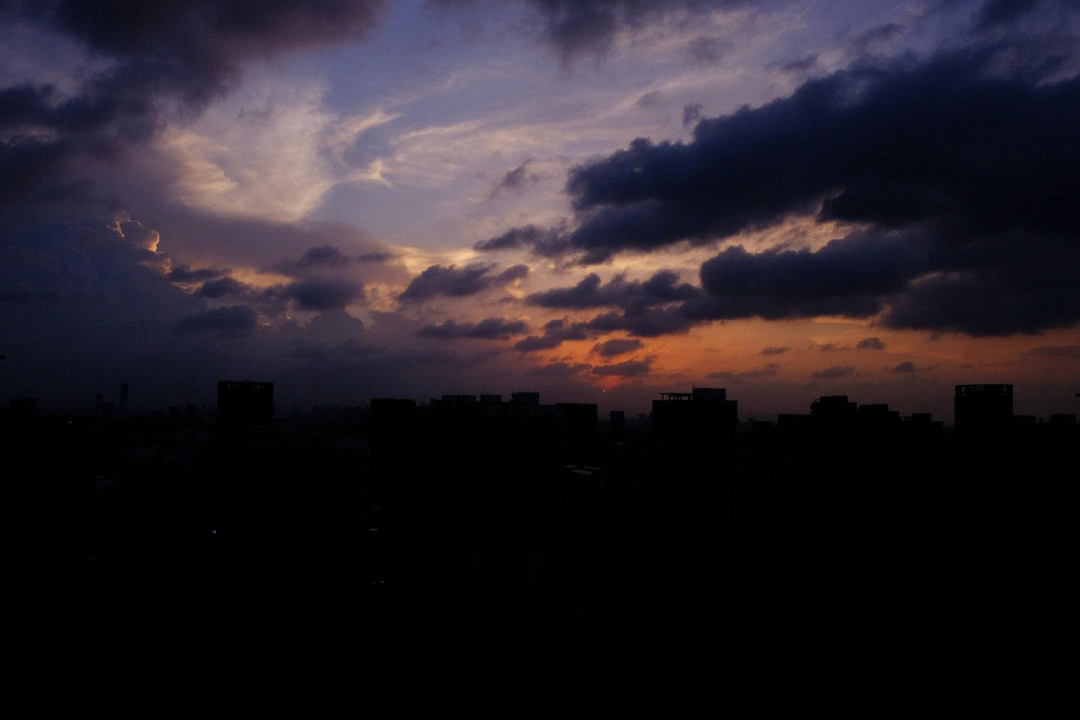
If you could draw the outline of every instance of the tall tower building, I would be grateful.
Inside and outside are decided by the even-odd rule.
[[[954,406],[954,421],[957,432],[966,433],[975,430],[1008,425],[1013,415],[1013,386],[1009,384],[979,384],[977,385],[956,385]]]
[[[265,382],[218,381],[218,392],[217,422],[220,427],[239,428],[252,426],[267,427],[273,425],[273,383]]]
[[[653,448],[657,479],[664,483],[678,484],[708,481],[726,476],[733,461],[737,431],[737,401],[726,400],[726,390],[716,388],[695,388],[692,393],[661,393],[662,399],[653,401],[652,426]]]

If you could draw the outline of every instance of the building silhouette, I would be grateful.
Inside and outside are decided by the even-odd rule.
[[[958,433],[965,433],[979,428],[998,427],[1009,423],[1013,415],[1013,386],[1009,384],[978,384],[976,385],[957,385],[954,403],[954,417],[955,427]]]
[[[223,428],[268,427],[273,424],[273,383],[268,382],[232,381],[218,381],[218,400],[217,421],[219,426]]]
[[[726,390],[715,388],[696,388],[690,393],[661,393],[661,400],[653,400],[652,425],[652,437],[655,483],[677,485],[717,479],[731,472],[738,422],[738,401],[726,400]]]

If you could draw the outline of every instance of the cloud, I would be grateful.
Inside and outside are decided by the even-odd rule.
[[[560,377],[564,378],[573,377],[589,371],[594,366],[584,363],[578,363],[572,364],[560,361],[530,368],[525,375],[536,377]]]
[[[726,43],[718,38],[700,36],[689,42],[687,48],[688,54],[692,63],[699,65],[712,65],[721,60],[727,48]],[[684,113],[684,125],[686,124]]]
[[[200,297],[208,299],[215,299],[231,295],[244,295],[251,287],[230,277],[224,277],[204,283],[195,294]]]
[[[527,296],[525,303],[549,308],[578,309],[601,307],[619,307],[631,313],[643,312],[654,306],[701,297],[701,289],[686,283],[678,283],[679,274],[670,270],[661,270],[644,281],[635,280],[628,282],[623,274],[617,275],[604,285],[596,274],[590,274],[576,285],[569,288],[558,288]]]
[[[123,156],[128,145],[144,143],[167,125],[162,119],[177,102],[197,114],[235,82],[245,62],[360,37],[373,25],[384,3],[380,0],[326,0],[316,3],[288,0],[260,3],[239,3],[216,0],[169,0],[151,3],[132,3],[125,0],[70,0],[37,3],[3,3],[4,23],[29,23],[50,39],[65,35],[81,43],[93,57],[81,85],[63,94],[50,84],[24,84],[0,89],[0,162],[6,169],[0,185],[0,204],[18,202],[35,204],[57,200],[57,193],[82,192],[85,187],[75,181],[80,166],[113,161]]]
[[[584,323],[589,330],[601,333],[624,331],[632,335],[643,337],[655,337],[668,334],[679,334],[687,332],[696,323],[683,313],[681,308],[677,306],[669,308],[648,308],[644,310],[619,314],[614,312],[603,313]]]
[[[311,248],[303,253],[298,260],[286,260],[275,266],[275,270],[287,275],[299,275],[315,268],[343,268],[356,261],[346,256],[339,248],[329,245],[324,245]]]
[[[308,278],[291,283],[283,287],[272,289],[271,295],[293,300],[300,310],[321,311],[343,308],[347,305],[364,297],[363,287],[358,283],[334,279]]]
[[[886,346],[878,337],[869,337],[859,341],[856,345],[857,349],[881,350],[885,350]]]
[[[545,230],[531,224],[517,228],[513,228],[502,234],[486,240],[478,242],[473,246],[475,250],[482,252],[527,248],[536,254],[543,256],[555,256],[565,251],[569,246],[560,227]]]
[[[119,61],[114,73],[139,84],[138,89],[168,87],[181,93],[188,100],[201,100],[219,92],[247,60],[258,57],[268,57],[293,50],[344,41],[362,35],[375,23],[384,3],[380,0],[323,0],[314,3],[297,0],[251,3],[238,3],[225,0],[164,0],[150,4],[129,2],[122,0],[67,1],[6,5],[5,10],[20,12],[26,18],[73,36],[98,53]]]
[[[500,180],[489,196],[489,199],[493,199],[504,191],[510,191],[519,192],[525,190],[528,186],[536,183],[540,178],[539,174],[529,172],[529,166],[533,163],[533,159],[527,159],[522,164],[506,173]]]
[[[708,297],[686,305],[689,316],[700,319],[731,319],[755,316],[770,319],[840,315],[864,318],[876,315],[884,306],[886,298],[905,289],[912,276],[918,272],[921,259],[916,247],[900,238],[864,233],[854,233],[845,238],[832,241],[818,251],[772,249],[753,254],[738,246],[731,247],[701,265],[701,280]]]
[[[746,379],[757,379],[775,376],[779,371],[781,366],[777,363],[769,363],[763,367],[756,369],[736,372],[728,371],[711,372],[707,374],[707,378],[724,380],[733,382],[737,382]]]
[[[729,247],[701,266],[701,280],[708,297],[685,302],[681,312],[692,322],[751,317],[774,319],[836,315],[864,319],[878,316],[886,327],[1001,335],[1072,325],[1080,319],[1080,217],[1073,199],[1080,194],[1080,146],[1072,140],[1080,123],[1080,78],[1053,79],[1065,60],[999,41],[934,55],[927,59],[861,60],[849,68],[804,83],[789,97],[697,123],[691,142],[653,142],[639,137],[626,149],[573,168],[566,181],[575,215],[565,224],[545,232],[529,225],[478,245],[529,247],[539,254],[571,254],[584,263],[600,263],[620,252],[650,252],[685,242],[707,244],[797,217],[860,227],[816,250],[775,247],[752,253],[740,246]]]
[[[607,376],[632,377],[640,377],[650,374],[650,367],[653,360],[653,356],[649,356],[642,360],[629,360],[619,363],[611,365],[596,366],[592,368],[591,372],[596,375]]]
[[[857,48],[864,51],[867,48],[873,45],[886,42],[900,35],[904,32],[904,26],[894,22],[890,22],[879,26],[871,28],[859,34],[854,40],[853,45]]]
[[[565,341],[576,341],[588,339],[590,335],[590,330],[585,323],[568,323],[565,318],[550,321],[544,325],[544,332],[542,336],[531,335],[519,341],[514,345],[514,349],[525,352],[539,350],[555,349]]]
[[[663,93],[658,90],[650,92],[646,93],[639,97],[635,104],[638,108],[649,109],[659,106]]]
[[[852,374],[856,371],[854,366],[849,365],[847,366],[832,366],[819,371],[812,372],[811,377],[817,379],[824,379],[828,380],[841,378]]]
[[[635,140],[628,149],[571,170],[567,184],[580,224],[568,237],[570,244],[598,261],[619,250],[651,250],[683,240],[703,242],[726,237],[820,205],[820,218],[873,223],[883,228],[896,228],[931,220],[945,221],[953,232],[1022,231],[1041,233],[1077,229],[1079,222],[1062,192],[1080,183],[1071,171],[1080,151],[1068,146],[1068,130],[1078,119],[1078,80],[1041,84],[1018,69],[1012,77],[987,79],[986,72],[998,56],[991,48],[940,55],[923,64],[860,65],[805,83],[790,97],[697,124],[690,144]],[[1036,135],[1015,132],[1018,122]]]
[[[609,51],[618,33],[623,30],[640,28],[671,13],[701,13],[736,7],[745,4],[742,0],[572,0],[526,0],[526,4],[532,7],[540,17],[544,38],[557,49],[567,62],[581,55],[601,55]]]
[[[374,263],[381,263],[391,259],[394,257],[392,253],[386,252],[366,252],[356,257],[356,262],[363,264]]]
[[[910,361],[905,361],[900,363],[892,369],[892,372],[897,373],[914,373],[918,372],[917,367]]]
[[[202,268],[193,270],[187,265],[181,265],[172,269],[168,274],[168,279],[173,282],[181,284],[194,284],[217,278],[228,273],[228,270],[215,269],[209,268]]]
[[[1037,6],[1055,4],[1038,0],[984,0],[976,16],[976,23],[979,28],[986,29],[1011,23],[1034,10]],[[1062,5],[1075,4],[1075,0],[1063,0]]]
[[[684,106],[682,124],[684,128],[696,123],[702,118],[702,114],[703,106],[699,103],[689,103]]]
[[[796,74],[803,73],[813,69],[818,63],[818,55],[814,53],[779,65],[779,69],[783,72]]]
[[[601,343],[597,343],[591,351],[605,357],[610,357],[633,352],[643,347],[643,343],[637,339],[631,339],[613,338]]]
[[[379,353],[377,346],[362,343],[359,339],[354,337],[335,344],[324,341],[312,340],[305,338],[298,339],[289,343],[286,350],[286,356],[310,360],[346,360],[361,358]]]
[[[482,264],[472,264],[465,267],[433,265],[414,278],[397,299],[402,302],[419,302],[440,296],[463,297],[477,294],[493,287],[502,287],[528,276],[528,267],[524,265],[515,265],[496,275],[490,275],[496,265]]]
[[[783,353],[789,350],[789,347],[784,347],[768,346],[763,349],[760,354],[765,355],[778,355]]]
[[[505,340],[515,335],[520,335],[528,332],[528,326],[526,322],[521,320],[511,320],[501,318],[487,318],[477,323],[466,322],[458,323],[452,320],[448,320],[439,325],[426,325],[417,333],[421,337],[446,340],[462,338],[475,339],[496,339]]]
[[[1080,346],[1044,346],[1035,348],[1026,354],[1032,356],[1046,358],[1068,360],[1080,360]]]
[[[182,318],[174,326],[174,333],[182,335],[186,335],[198,333],[207,333],[219,338],[231,339],[248,336],[253,332],[257,324],[258,314],[253,308],[245,305],[236,305],[216,308]]]

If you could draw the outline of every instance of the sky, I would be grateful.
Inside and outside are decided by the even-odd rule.
[[[0,355],[0,400],[35,396],[43,407],[88,408],[97,392],[115,403],[124,381],[136,408],[213,401],[218,379],[274,381],[278,407],[365,404],[372,398],[539,391],[544,402],[598,402],[601,410],[645,412],[660,393],[725,386],[744,419],[805,411],[818,396],[840,394],[950,421],[954,384],[1013,383],[1017,414],[1076,412],[1080,387],[1080,0],[911,0],[906,2],[701,0],[38,0],[0,0]]]

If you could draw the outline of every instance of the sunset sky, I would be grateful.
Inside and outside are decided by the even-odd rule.
[[[98,391],[113,402],[126,381],[135,407],[213,401],[217,379],[273,381],[278,407],[365,404],[373,398],[540,391],[543,402],[599,402],[600,408],[644,412],[659,392],[726,386],[743,419],[808,410],[811,400],[832,393],[950,420],[954,384],[1013,382],[1018,414],[1077,412],[1080,387],[1080,2],[1073,0],[850,2],[702,0],[155,0],[0,0],[0,355],[0,401],[34,395],[42,406],[88,407]]]

